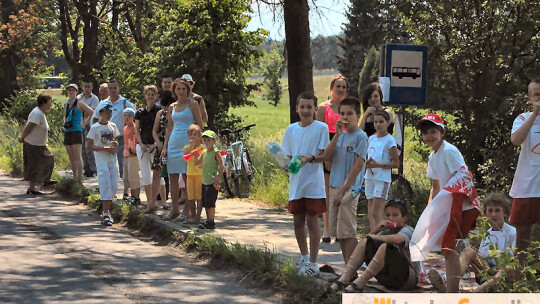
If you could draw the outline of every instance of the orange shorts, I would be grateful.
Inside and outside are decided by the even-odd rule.
[[[290,201],[289,201],[287,209],[292,214],[301,214],[316,215],[321,214],[327,211],[326,206],[326,202],[325,198],[319,198],[315,199],[309,198],[302,198]]]
[[[467,238],[470,231],[475,228],[477,218],[480,214],[479,210],[476,209],[462,210],[462,205],[467,196],[460,194],[453,194],[453,199],[450,217],[450,221],[444,234],[442,244],[442,251],[447,250],[453,250],[457,239],[462,239]]]
[[[535,223],[540,225],[540,197],[533,198],[514,198],[512,204],[511,213],[509,223],[513,225],[531,225]]]

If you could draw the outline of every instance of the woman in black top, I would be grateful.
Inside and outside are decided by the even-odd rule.
[[[153,85],[146,85],[143,94],[146,101],[146,106],[143,108],[138,110],[135,115],[135,134],[138,143],[136,149],[138,159],[141,173],[141,185],[144,187],[147,198],[149,209],[156,209],[157,207],[156,199],[160,183],[160,172],[156,170],[152,170],[151,167],[157,148],[155,141],[152,134],[155,118],[160,109],[155,103],[156,97],[158,93],[157,87]]]
[[[389,114],[391,123],[388,127],[388,133],[393,135],[394,123],[394,116],[393,112],[389,109],[383,106],[382,100],[383,96],[382,90],[378,83],[374,82],[369,84],[364,88],[362,96],[362,105],[364,113],[360,121],[360,128],[364,130],[368,136],[368,137],[376,133],[373,122],[373,115],[376,110],[384,110]]]

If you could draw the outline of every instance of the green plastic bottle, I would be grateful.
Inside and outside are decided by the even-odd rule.
[[[302,166],[302,158],[299,156],[297,156],[293,158],[289,164],[288,167],[289,172],[293,174],[297,174]]]

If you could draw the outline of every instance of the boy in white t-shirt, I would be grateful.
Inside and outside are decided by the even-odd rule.
[[[445,126],[441,117],[436,114],[427,114],[419,121],[417,126],[420,131],[423,142],[433,150],[429,157],[427,175],[432,181],[432,186],[429,203],[420,216],[411,239],[410,245],[411,261],[423,261],[430,251],[441,251],[445,257],[446,270],[448,278],[447,292],[457,292],[459,288],[460,272],[460,266],[459,255],[456,250],[459,239],[463,239],[467,237],[470,230],[474,228],[476,220],[480,213],[480,203],[472,179],[472,173],[468,170],[463,157],[456,147],[444,140]]]
[[[117,163],[116,152],[118,147],[118,143],[117,139],[120,135],[119,131],[116,125],[109,121],[112,115],[112,105],[106,105],[99,110],[100,118],[98,122],[91,126],[90,130],[87,136],[87,149],[94,152],[95,157],[100,196],[103,206],[103,211],[102,220],[103,224],[110,226],[113,222],[109,212],[112,202],[115,197],[119,175]]]
[[[312,92],[304,92],[299,95],[296,101],[296,110],[300,117],[300,122],[290,124],[285,131],[281,147],[284,154],[290,157],[302,156],[302,166],[297,174],[289,174],[289,198],[288,211],[293,214],[295,235],[302,256],[298,266],[300,274],[314,276],[319,275],[319,268],[317,262],[317,258],[321,237],[318,216],[326,211],[326,195],[324,183],[323,163],[313,163],[315,156],[321,154],[329,144],[328,129],[327,125],[322,122],[313,120],[317,105],[317,99]],[[305,228],[306,222],[309,230],[310,250],[308,251]]]
[[[469,246],[464,249],[460,256],[460,276],[464,275],[467,269],[471,269],[475,274],[476,282],[481,285],[475,289],[474,292],[484,292],[489,287],[495,285],[495,279],[499,278],[506,270],[510,275],[514,271],[508,267],[497,267],[495,259],[501,252],[512,254],[516,244],[516,229],[504,221],[509,216],[510,210],[509,206],[510,202],[504,193],[491,193],[486,198],[484,202],[484,213],[490,224],[491,228],[487,231],[487,235],[482,241],[478,250]],[[446,287],[444,281],[444,275],[441,275],[436,269],[431,269],[429,273],[429,279],[438,292],[446,292]],[[493,276],[486,281],[481,276],[481,271],[487,269],[488,275]]]
[[[536,78],[531,81],[528,87],[529,102],[533,107],[533,111],[520,114],[515,120],[513,124],[511,138],[512,144],[521,147],[519,158],[510,194],[513,200],[510,218],[510,223],[516,227],[517,233],[517,248],[518,252],[526,249],[530,243],[532,224],[540,224],[540,78]]]

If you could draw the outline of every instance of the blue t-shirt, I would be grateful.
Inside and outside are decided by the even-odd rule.
[[[359,157],[363,158],[365,162],[367,156],[368,142],[368,138],[365,132],[359,128],[350,134],[344,131],[338,139],[332,160],[332,170],[331,170],[329,183],[331,187],[337,188],[342,186],[346,179],[350,171]],[[351,189],[356,190],[360,189],[365,169],[365,166],[359,174],[356,182],[351,187]]]

